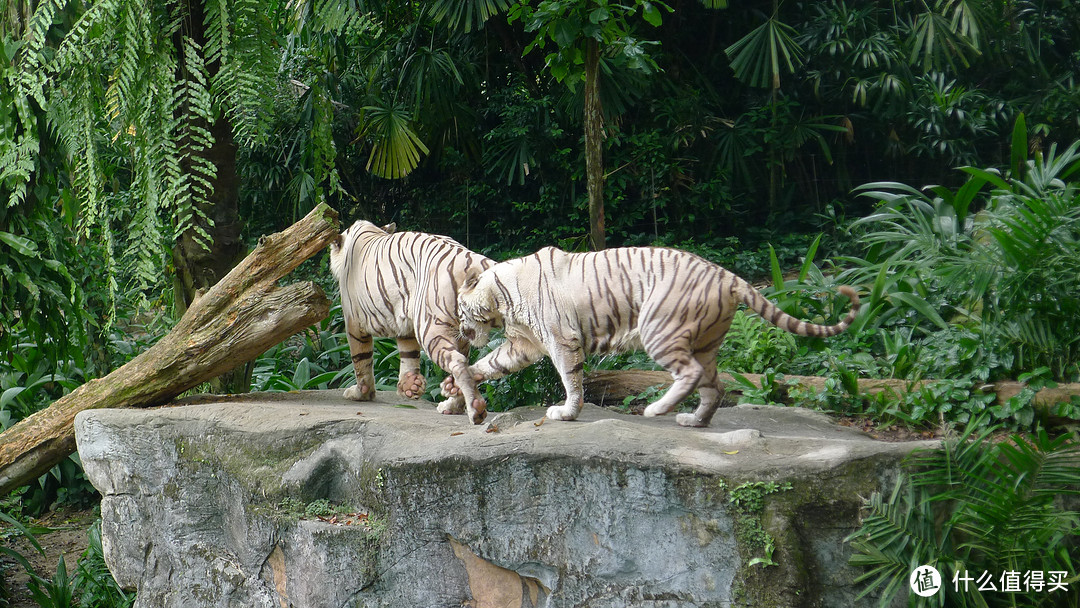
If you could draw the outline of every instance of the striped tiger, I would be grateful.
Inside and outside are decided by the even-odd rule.
[[[396,338],[400,358],[398,394],[418,399],[426,389],[426,381],[420,370],[421,347],[438,366],[454,377],[455,393],[443,392],[447,399],[437,406],[440,413],[461,414],[467,408],[470,419],[478,425],[486,415],[486,403],[478,394],[475,382],[468,372],[468,342],[461,337],[455,300],[459,286],[493,264],[492,260],[469,250],[449,237],[415,232],[394,233],[394,224],[382,228],[363,220],[354,223],[330,245],[330,269],[339,284],[347,337],[357,383],[344,391],[344,398],[365,402],[374,398],[375,388],[372,364],[373,336]]]
[[[549,407],[546,416],[554,420],[575,420],[583,404],[582,371],[586,353],[607,353],[641,348],[673,375],[674,382],[667,392],[645,409],[645,416],[664,415],[698,388],[702,400],[694,413],[680,414],[675,419],[681,426],[708,426],[721,397],[715,356],[730,326],[737,306],[741,301],[771,323],[796,335],[826,337],[840,334],[852,323],[859,309],[859,298],[851,287],[838,288],[851,302],[850,312],[838,324],[827,326],[804,322],[786,314],[740,277],[694,254],[669,248],[630,247],[587,253],[569,253],[549,246],[532,255],[495,264],[466,284],[457,297],[463,335],[475,344],[483,344],[492,326],[503,325],[507,340],[473,366],[474,378],[497,379],[549,355],[566,389],[566,403]]]

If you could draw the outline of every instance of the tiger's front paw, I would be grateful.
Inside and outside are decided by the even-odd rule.
[[[408,372],[400,378],[397,385],[397,391],[399,395],[407,398],[416,399],[422,396],[426,390],[427,384],[426,380],[422,374],[415,372]]]
[[[441,392],[442,396],[449,399],[460,395],[461,391],[454,380],[453,376],[447,375],[440,384]],[[461,413],[460,411],[455,413]]]
[[[647,406],[643,412],[643,417],[654,417],[667,414],[673,408],[666,407],[658,401]]]
[[[375,395],[374,389],[369,387],[366,383],[361,383],[347,388],[346,388],[343,395],[346,399],[357,401],[370,401],[374,399]]]
[[[707,427],[709,423],[698,420],[695,414],[691,413],[681,413],[676,415],[676,421],[678,425],[686,427]]]
[[[553,420],[571,421],[576,419],[578,412],[576,409],[571,406],[563,405],[555,405],[549,407],[546,412],[546,418]]]
[[[482,398],[478,397],[473,400],[468,413],[473,424],[476,425],[481,424],[486,417],[486,401]]]
[[[464,399],[460,395],[456,395],[438,404],[436,409],[438,413],[449,415],[458,415],[463,414],[465,410]]]

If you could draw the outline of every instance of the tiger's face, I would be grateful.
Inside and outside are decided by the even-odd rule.
[[[491,276],[488,271],[476,276],[469,277],[459,290],[457,300],[461,335],[475,347],[480,347],[487,344],[489,334],[493,328],[502,326],[502,318],[497,309],[491,289]]]

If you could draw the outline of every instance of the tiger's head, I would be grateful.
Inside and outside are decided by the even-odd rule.
[[[380,227],[366,220],[357,220],[330,244],[330,268],[333,276],[340,282],[344,276],[346,263],[348,255],[356,241],[362,236],[378,237],[387,235],[394,232],[397,224],[393,223]]]
[[[460,323],[460,334],[474,346],[479,347],[486,345],[490,331],[494,328],[502,326],[502,316],[498,311],[493,289],[494,279],[492,268],[479,274],[468,277],[459,290],[457,300],[458,312]]]

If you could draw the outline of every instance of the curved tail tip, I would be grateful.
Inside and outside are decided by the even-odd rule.
[[[850,300],[853,310],[858,310],[860,306],[860,299],[854,288],[845,285],[838,288],[838,291]]]

